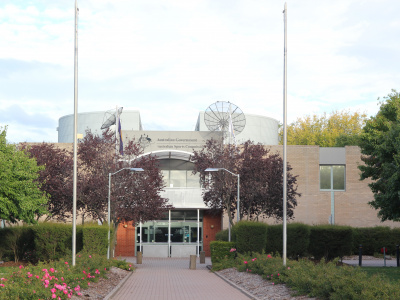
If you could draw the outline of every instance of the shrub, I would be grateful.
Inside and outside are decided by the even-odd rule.
[[[241,221],[233,227],[233,231],[236,238],[236,246],[239,253],[254,252],[262,252],[265,248],[267,240],[267,229],[268,225],[266,223],[250,221]]]
[[[82,227],[83,251],[85,252],[102,255],[106,255],[108,246],[108,225],[99,226],[97,225],[86,225]]]
[[[229,239],[229,230],[227,229],[223,230],[222,230],[216,233],[216,240],[219,241],[228,241]]]
[[[235,244],[234,242],[216,241],[212,241],[210,244],[211,256],[211,260],[213,265],[221,261],[225,258],[229,259],[233,259],[235,257],[236,253]],[[235,249],[234,251],[232,250]]]
[[[72,243],[72,229],[71,225],[67,225],[58,223],[40,223],[37,225],[32,227],[34,234],[34,240],[36,252],[38,259],[43,261],[56,260],[71,253]]]
[[[310,228],[310,232],[309,253],[314,256],[315,259],[320,259],[324,257],[329,260],[330,260],[336,257],[343,257],[344,255],[348,255],[352,253],[353,245],[353,231],[351,227],[341,226],[323,225],[318,226],[314,226]]]
[[[361,243],[362,247],[363,255],[373,255],[378,252],[379,252],[381,248],[386,247],[388,253],[395,254],[395,243],[392,242],[392,231],[389,227],[377,226],[378,227],[353,228],[354,238],[354,243],[353,252],[358,255],[359,251],[359,246]]]
[[[304,224],[298,223],[287,224],[287,256],[291,258],[305,257],[307,255],[310,235],[310,226]],[[279,252],[282,256],[283,242],[283,225],[270,225],[267,229],[267,234],[266,253],[274,253]]]
[[[9,259],[14,259],[15,263],[22,259],[27,260],[26,253],[32,253],[34,249],[34,244],[32,230],[30,226],[14,226],[10,227],[4,228],[0,230],[0,248],[4,250],[2,250],[2,255]]]

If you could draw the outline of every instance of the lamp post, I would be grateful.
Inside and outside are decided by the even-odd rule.
[[[129,170],[133,172],[141,172],[145,171],[141,168],[131,168],[125,167],[127,168],[123,168],[113,173],[109,173],[108,194],[108,244],[107,259],[111,258],[110,257],[110,250],[111,252],[110,245],[110,233],[111,215],[110,213],[111,209],[110,205],[111,187],[111,176],[116,174],[124,170]]]
[[[240,174],[236,174],[224,168],[208,168],[204,171],[209,172],[217,172],[221,170],[223,170],[237,177],[237,222],[241,221],[240,220]],[[229,240],[230,242],[231,240],[231,229],[230,222],[228,222]],[[229,212],[230,214],[230,209]]]

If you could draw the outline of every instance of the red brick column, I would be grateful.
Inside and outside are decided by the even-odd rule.
[[[115,250],[115,256],[134,256],[135,254],[135,232],[136,228],[133,225],[133,221],[128,221],[130,222],[123,222],[119,223],[117,231],[117,242]]]
[[[210,242],[215,240],[216,233],[220,231],[222,226],[221,215],[221,213],[210,212],[209,210],[204,210],[203,217],[203,251],[205,251],[206,256],[210,257],[211,255],[210,246]]]

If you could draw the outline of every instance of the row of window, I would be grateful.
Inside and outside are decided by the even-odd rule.
[[[161,169],[163,177],[166,187],[175,188],[200,188],[200,183],[199,172],[195,175],[192,173],[194,168],[193,163],[185,161],[170,159],[172,160],[159,160],[159,166]],[[345,165],[320,165],[320,190],[325,191],[345,191]]]

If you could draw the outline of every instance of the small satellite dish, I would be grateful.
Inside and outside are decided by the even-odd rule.
[[[116,124],[116,111],[114,110],[108,110],[110,111],[106,111],[104,116],[103,121],[101,128],[102,130],[105,129],[109,128],[111,126]],[[124,107],[120,107],[119,109],[118,107],[118,115],[121,115],[123,108]]]

